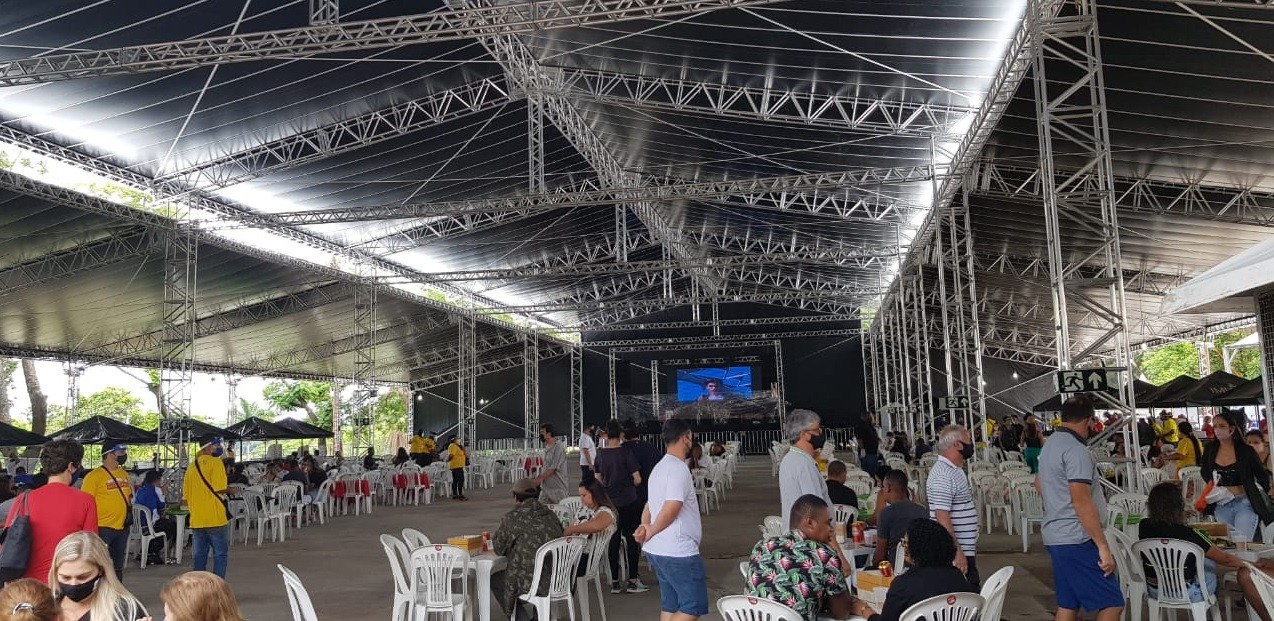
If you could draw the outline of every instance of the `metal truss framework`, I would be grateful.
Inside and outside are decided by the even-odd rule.
[[[104,266],[118,263],[134,258],[157,254],[165,236],[156,230],[139,227],[131,227],[111,232],[107,236],[67,250],[22,262],[0,270],[0,296],[13,294],[29,288],[90,271]]]
[[[523,335],[524,399],[524,437],[531,441],[535,438],[540,425],[540,401],[539,397],[540,365],[540,356],[538,344],[538,335],[533,333]]]
[[[194,307],[197,294],[197,243],[195,237],[184,230],[180,219],[171,224],[164,242],[165,256],[163,279],[163,314],[162,347],[160,353],[160,384],[164,402],[161,411],[165,419],[158,430],[157,443],[169,462],[184,466],[187,457],[185,449],[189,438],[181,435],[189,426],[179,423],[175,425],[170,421],[188,421],[191,411],[191,387],[193,379],[195,346],[194,342],[195,314]]]
[[[260,60],[345,52],[498,35],[528,34],[558,28],[588,26],[625,21],[686,16],[722,9],[773,4],[782,0],[555,0],[539,0],[533,3],[509,3],[372,20],[326,24],[301,28],[52,55],[15,60],[0,65],[0,87],[106,75],[131,74]]]
[[[482,79],[415,100],[402,103],[356,117],[274,139],[234,152],[206,159],[180,169],[156,177],[155,182],[162,192],[179,193],[188,188],[196,187],[206,191],[238,184],[270,173],[329,157],[497,107],[508,101],[508,93],[502,77]]]
[[[476,439],[476,417],[477,413],[476,380],[478,373],[478,353],[476,347],[475,319],[472,315],[462,314],[457,317],[458,333],[457,395],[458,417],[458,436],[466,442],[473,443]]]
[[[346,410],[346,427],[351,428],[353,448],[356,453],[374,445],[374,428],[372,424],[373,414],[378,394],[376,379],[377,372],[376,353],[377,348],[376,335],[379,326],[377,307],[377,288],[367,274],[363,274],[354,287],[353,338],[354,373],[351,378],[354,394]]]
[[[562,85],[569,89],[569,97],[623,106],[636,106],[664,111],[685,112],[769,122],[779,122],[884,135],[909,135],[926,136],[948,132],[970,109],[911,102],[866,99],[840,93],[795,91],[766,87],[751,87],[724,83],[706,83],[680,79],[615,73],[591,70],[560,68],[557,72]]]
[[[976,280],[977,269],[974,260],[969,206],[968,186],[966,182],[961,201],[955,202],[944,208],[935,232],[933,249],[938,270],[938,287],[937,292],[942,322],[946,390],[948,396],[969,397],[971,410],[966,413],[965,423],[974,435],[985,434],[981,421],[986,412],[981,353],[983,349],[980,329]]]
[[[596,333],[615,331],[627,332],[649,330],[704,329],[714,327],[732,327],[787,326],[811,323],[856,322],[860,320],[860,315],[804,315],[781,317],[763,317],[740,319],[719,319],[712,321],[643,322],[618,325],[607,325],[595,327],[575,326],[566,326],[545,331],[577,332]]]
[[[583,388],[583,347],[577,344],[568,347],[570,374],[570,402],[569,407],[570,411],[571,429],[567,434],[573,443],[578,442],[578,434],[582,432],[583,426],[584,399]]]
[[[776,303],[788,301],[808,302],[811,309],[821,306],[828,309],[824,311],[843,315],[851,313],[867,298],[880,295],[883,289],[865,287],[854,291],[846,290],[839,295],[815,297],[796,291],[768,292],[761,290],[736,293],[728,292],[710,297],[704,297],[697,300],[697,304],[743,302]],[[601,301],[579,302],[565,301],[504,307],[474,309],[479,313],[517,312],[522,313],[544,313],[598,309],[665,309],[690,304],[689,300],[669,300],[662,298],[647,299],[623,299],[612,301]]]
[[[334,24],[339,21],[339,0],[309,0],[310,25],[317,25]]]
[[[606,348],[657,347],[665,345],[698,344],[708,347],[717,347],[723,344],[730,344],[742,340],[754,341],[758,339],[769,339],[780,337],[785,339],[802,338],[851,337],[860,336],[861,329],[846,329],[816,330],[786,332],[771,334],[766,333],[741,335],[671,337],[660,338],[590,341],[583,344],[588,347]]]

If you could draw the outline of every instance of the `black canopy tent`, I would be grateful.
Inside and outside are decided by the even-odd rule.
[[[1157,389],[1146,394],[1143,399],[1139,399],[1137,403],[1138,408],[1173,407],[1173,406],[1158,405],[1165,396],[1183,390],[1186,386],[1191,386],[1199,380],[1184,374],[1178,376],[1159,386]]]
[[[111,441],[126,444],[154,444],[157,439],[156,434],[114,419],[98,415],[90,418],[63,429],[52,435],[51,439],[70,439],[78,441],[82,444],[99,444],[107,441]]]
[[[43,444],[51,439],[48,437],[25,430],[6,423],[0,423],[0,446],[5,447],[34,446]]]
[[[275,422],[276,425],[294,433],[290,439],[312,439],[331,438],[334,434],[330,431],[298,419],[285,418]]]
[[[257,417],[250,417],[226,428],[226,431],[232,432],[244,440],[271,440],[296,439],[297,437],[293,431],[271,422]]]
[[[220,436],[227,440],[236,440],[241,439],[240,435],[227,429],[223,429],[202,421],[192,418],[186,420],[187,427],[189,432],[187,435],[193,443],[209,436]],[[152,434],[157,434],[159,429],[156,429]]]
[[[1244,378],[1222,371],[1217,371],[1203,378],[1181,383],[1177,388],[1159,393],[1146,405],[1150,407],[1163,408],[1180,408],[1212,405],[1211,400],[1238,386],[1244,382]]]
[[[1263,381],[1261,377],[1256,377],[1245,382],[1218,397],[1213,399],[1211,405],[1220,406],[1229,406],[1233,407],[1262,405],[1264,401],[1264,392]]]

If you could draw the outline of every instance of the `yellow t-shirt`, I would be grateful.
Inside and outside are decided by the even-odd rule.
[[[1170,418],[1161,422],[1161,424],[1157,429],[1158,434],[1164,438],[1165,442],[1176,444],[1180,442],[1181,440],[1176,420]]]
[[[133,491],[126,471],[118,467],[108,473],[103,467],[98,467],[86,474],[81,485],[81,490],[93,496],[96,503],[99,528],[123,529],[129,505],[132,501]]]
[[[428,452],[426,448],[426,438],[419,436],[413,436],[409,442],[409,452],[413,454],[425,453]]]
[[[436,443],[433,439],[429,438],[424,438],[423,443],[424,453],[432,453],[436,451],[437,447]]]
[[[1181,440],[1176,446],[1176,453],[1180,456],[1176,463],[1178,470],[1185,467],[1193,466],[1197,466],[1199,457],[1194,448],[1194,444],[1187,438],[1181,438]]]
[[[467,464],[465,452],[461,446],[457,443],[453,443],[448,446],[447,452],[449,456],[448,459],[448,468],[453,469],[464,468]]]
[[[183,496],[190,513],[189,519],[191,528],[215,528],[228,524],[224,505],[220,496],[212,490],[225,490],[228,484],[225,467],[219,458],[208,455],[198,455],[188,468],[183,479]],[[200,471],[209,484],[207,486],[200,476]]]

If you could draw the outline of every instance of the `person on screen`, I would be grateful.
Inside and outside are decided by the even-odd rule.
[[[716,401],[723,401],[726,399],[726,395],[722,391],[720,383],[716,380],[709,380],[705,386],[705,392],[700,398],[701,401],[707,401],[711,402]]]

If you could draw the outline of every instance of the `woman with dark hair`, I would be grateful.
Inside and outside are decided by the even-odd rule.
[[[1269,469],[1269,446],[1266,441],[1265,436],[1259,429],[1250,429],[1245,436],[1245,441],[1256,453],[1261,462],[1268,472]]]
[[[584,509],[576,514],[575,523],[566,527],[563,532],[563,536],[584,535],[595,535],[618,523],[618,510],[610,499],[602,483],[596,479],[579,484],[579,496]],[[618,555],[612,551],[609,555],[612,576],[618,578],[620,574],[618,567]],[[586,573],[589,563],[587,551],[582,556],[578,566],[577,575],[582,576]],[[622,584],[617,580],[612,583],[611,592],[617,594],[623,592]],[[609,545],[618,547],[615,542],[619,539],[619,532],[614,532]]]
[[[1242,414],[1234,411],[1224,411],[1213,420],[1216,440],[1204,450],[1200,463],[1202,479],[1212,481],[1216,477],[1217,487],[1226,489],[1233,497],[1214,504],[1215,518],[1229,525],[1233,533],[1252,540],[1261,521],[1270,522],[1274,517],[1269,515],[1267,490],[1270,486],[1270,473],[1265,470],[1254,450],[1244,442],[1241,436],[1245,427]]]
[[[405,447],[399,447],[394,458],[392,460],[392,465],[398,466],[412,461]]]
[[[1243,561],[1219,548],[1206,536],[1186,525],[1186,508],[1180,486],[1177,482],[1164,482],[1156,485],[1150,490],[1146,505],[1146,517],[1138,525],[1140,539],[1174,539],[1192,543],[1200,547],[1205,553],[1205,565],[1202,583],[1208,596],[1215,594],[1217,584],[1216,569],[1218,565],[1241,569]],[[1186,575],[1191,581],[1189,586],[1191,601],[1200,602],[1206,599],[1193,559],[1189,559],[1186,566]],[[1144,565],[1151,597],[1157,597],[1157,576],[1149,564]]]
[[[1028,416],[1025,421],[1022,437],[1024,448],[1024,458],[1032,473],[1038,473],[1038,460],[1044,440],[1039,427],[1033,416]]]
[[[875,614],[868,608],[854,610],[854,614],[860,614],[870,621],[898,621],[902,613],[916,603],[935,596],[963,592],[976,593],[961,571],[953,565],[956,554],[956,544],[947,529],[934,520],[921,518],[912,521],[900,543],[904,549],[909,568],[906,573],[896,576],[889,587],[881,613]]]
[[[166,539],[155,539],[150,542],[149,563],[163,564],[167,562],[165,546],[172,546],[176,541],[176,525],[175,521],[167,517],[165,512],[166,504],[163,494],[163,485],[160,471],[151,469],[146,472],[134,498],[136,505],[144,507],[150,510],[155,530],[166,533]]]
[[[1192,425],[1188,422],[1179,422],[1178,427],[1180,440],[1176,447],[1175,453],[1163,459],[1170,461],[1175,461],[1178,474],[1181,468],[1199,465],[1198,461],[1203,452],[1202,446],[1198,438],[1194,436]]]

